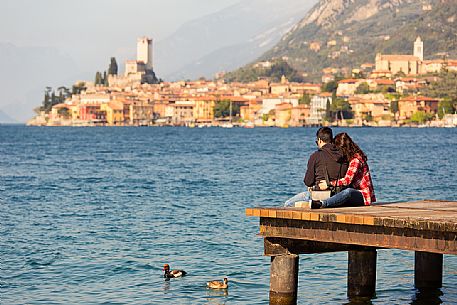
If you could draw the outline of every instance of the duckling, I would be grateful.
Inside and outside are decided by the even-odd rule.
[[[228,287],[228,279],[224,277],[223,282],[219,281],[211,281],[207,283],[207,287],[213,289],[227,289]]]
[[[170,270],[170,266],[167,264],[165,264],[163,269],[164,273],[164,277],[168,279],[171,278],[176,278],[184,276],[188,273],[187,272],[183,270]]]

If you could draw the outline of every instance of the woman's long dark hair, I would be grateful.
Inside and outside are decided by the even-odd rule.
[[[334,140],[334,144],[340,149],[347,160],[347,161],[351,161],[356,155],[358,153],[365,162],[367,161],[367,157],[363,151],[360,148],[351,138],[347,133],[340,133],[335,136]]]

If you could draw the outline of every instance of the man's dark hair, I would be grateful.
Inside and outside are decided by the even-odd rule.
[[[333,136],[332,129],[328,127],[322,127],[317,131],[316,136],[317,138],[322,140],[325,143],[332,143],[333,139]]]

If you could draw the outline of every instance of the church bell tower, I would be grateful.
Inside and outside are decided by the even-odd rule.
[[[415,42],[414,43],[414,56],[418,57],[422,62],[424,59],[424,53],[423,42],[419,36],[418,36]]]

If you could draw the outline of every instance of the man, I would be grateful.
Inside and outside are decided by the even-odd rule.
[[[329,181],[336,180],[345,176],[348,166],[348,165],[344,160],[343,154],[333,143],[333,134],[331,128],[327,127],[323,127],[318,130],[316,134],[318,150],[311,155],[309,159],[306,173],[304,179],[305,186],[312,187],[317,186],[319,182],[326,179],[326,172],[327,170]]]
[[[314,206],[320,203],[311,201],[310,198],[309,192],[311,188],[318,188],[319,183],[323,180],[326,180],[326,171],[330,181],[344,177],[348,168],[348,164],[344,159],[343,153],[333,144],[333,134],[331,128],[327,127],[321,127],[316,134],[316,143],[319,149],[311,155],[308,161],[307,170],[304,178],[304,182],[309,191],[300,193],[291,198],[285,202],[284,206],[295,206],[296,203],[305,204],[309,204],[309,208],[319,208],[319,206]]]

